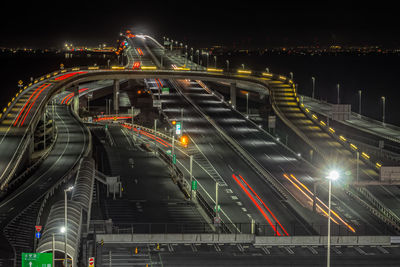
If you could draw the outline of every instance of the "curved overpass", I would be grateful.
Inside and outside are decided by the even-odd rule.
[[[209,81],[214,81],[254,83],[259,85],[253,90],[262,93],[269,90],[269,81],[280,79],[284,82],[289,84],[289,80],[285,77],[274,75],[270,78],[259,76],[255,76],[215,73],[211,72],[197,71],[155,70],[156,71],[122,70],[104,70],[87,68],[74,68],[67,70],[54,72],[41,77],[28,87],[18,93],[3,111],[0,115],[0,121],[1,125],[0,134],[0,150],[4,152],[0,164],[0,189],[3,191],[7,184],[17,171],[19,166],[23,162],[32,139],[33,132],[41,117],[45,109],[46,104],[51,100],[54,95],[67,88],[76,86],[80,83],[98,80],[135,79],[157,78],[168,79],[195,79]],[[278,115],[280,114],[279,110],[276,110]]]
[[[58,71],[39,78],[37,85],[26,88],[22,94],[11,102],[1,115],[0,122],[12,119],[7,132],[18,131],[24,131],[24,134],[19,137],[17,147],[14,154],[4,161],[8,160],[8,166],[12,166],[12,168],[1,168],[0,182],[3,189],[17,169],[17,164],[13,165],[13,162],[21,162],[21,160],[15,161],[15,157],[23,154],[30,139],[26,137],[35,127],[47,103],[51,100],[54,95],[67,88],[73,87],[78,88],[77,84],[98,80],[152,79],[156,78],[163,79],[187,79],[207,81],[234,83],[247,83],[252,85],[252,91],[264,94],[270,94],[272,107],[279,118],[310,146],[326,160],[329,158],[320,148],[316,142],[310,139],[289,116],[291,113],[290,109],[300,109],[299,100],[296,94],[293,82],[284,76],[267,73],[258,73],[254,74],[246,73],[230,73],[210,71],[163,70],[152,70],[100,69],[97,67],[87,67],[83,68],[74,68],[58,72]],[[14,124],[20,115],[25,104],[20,108],[15,108],[17,103],[24,94],[37,92],[43,84],[47,85],[45,93],[40,101],[37,105],[33,104],[29,106],[33,113],[30,120],[28,119],[26,124],[22,125]],[[287,191],[278,184],[274,186],[281,192]],[[1,142],[0,147],[9,136],[5,134]],[[77,88],[74,92],[78,93]],[[9,115],[14,112],[13,116]]]

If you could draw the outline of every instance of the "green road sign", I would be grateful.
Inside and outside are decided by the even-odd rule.
[[[193,179],[191,187],[193,191],[194,190],[197,190],[197,182],[198,181],[194,180]]]
[[[174,154],[172,160],[173,164],[176,164],[176,154]]]
[[[214,204],[214,211],[215,211],[219,212],[220,210],[220,205],[218,205],[218,210],[216,210],[216,206]]]
[[[164,87],[166,88],[162,88],[162,94],[169,94],[170,90],[170,88]]]
[[[51,253],[22,253],[22,267],[53,267],[52,262],[53,258],[53,254]]]

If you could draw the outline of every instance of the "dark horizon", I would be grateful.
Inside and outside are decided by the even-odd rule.
[[[66,42],[75,43],[79,45],[95,46],[100,43],[115,44],[120,30],[129,26],[160,39],[165,36],[187,43],[191,46],[210,46],[215,44],[257,47],[315,45],[376,45],[386,47],[400,47],[400,41],[398,37],[400,32],[396,18],[396,11],[390,3],[371,4],[355,1],[338,1],[328,5],[324,3],[268,2],[263,5],[256,1],[248,1],[238,4],[225,1],[214,2],[210,1],[195,3],[191,2],[173,1],[158,3],[154,1],[141,2],[137,1],[126,3],[115,1],[111,5],[98,2],[85,2],[87,1],[58,7],[28,3],[21,7],[9,2],[5,3],[0,21],[4,26],[0,30],[1,37],[0,46],[27,47],[39,48],[60,47]],[[3,13],[15,11],[15,17],[11,20]]]

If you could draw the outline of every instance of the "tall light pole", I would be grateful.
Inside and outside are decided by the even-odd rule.
[[[209,52],[206,52],[206,68],[208,68],[209,64]]]
[[[312,81],[312,99],[316,98],[315,97],[315,77],[311,77]]]
[[[249,92],[247,92],[246,95],[246,114],[248,119],[249,113],[249,105],[248,107],[249,100],[248,102],[249,98]]]
[[[359,117],[361,117],[361,106],[362,94],[362,90],[360,90],[358,91],[359,101]]]
[[[214,60],[215,66],[213,67],[217,68],[217,56],[214,56]]]
[[[383,95],[381,98],[382,102],[382,124],[385,125],[385,103],[386,99]]]
[[[340,91],[340,84],[337,84],[337,104],[340,104],[340,93],[339,95]]]
[[[73,190],[73,186],[71,186],[66,189],[64,189],[65,208],[65,220],[64,224],[65,244],[65,267],[68,267],[68,263],[67,256],[68,258],[67,251],[67,242],[68,230],[68,226],[67,219],[68,221],[67,203],[67,192]]]
[[[337,180],[339,177],[339,172],[335,170],[331,170],[328,175],[327,178],[329,182],[329,186],[328,191],[329,191],[328,208],[328,231],[327,250],[327,267],[330,267],[330,255],[331,237],[331,229],[330,225],[331,217],[331,185],[332,181]]]
[[[228,73],[229,71],[229,60],[226,60],[227,70]]]

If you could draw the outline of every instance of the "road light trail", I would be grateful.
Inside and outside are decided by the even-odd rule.
[[[263,205],[268,211],[274,219],[279,225],[284,232],[288,237],[289,235],[285,229],[281,224],[274,214],[273,213],[267,206],[264,202],[259,196],[253,189],[240,174],[238,175],[247,186],[257,198]]]
[[[285,235],[286,232],[281,234],[279,230],[278,231],[275,225],[270,218],[263,209],[257,202],[252,195],[243,184],[236,176],[235,174],[232,174],[232,176],[237,183],[250,199],[261,213],[271,227],[273,229],[277,236],[280,236]]]

